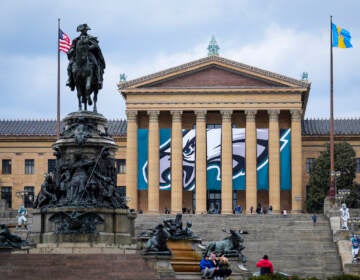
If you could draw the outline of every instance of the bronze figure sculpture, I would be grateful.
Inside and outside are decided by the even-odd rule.
[[[88,34],[87,31],[91,29],[89,27],[86,23],[78,26],[77,31],[82,33],[72,41],[71,47],[67,54],[69,60],[68,69],[68,76],[67,87],[68,85],[73,92],[76,87],[80,112],[82,109],[82,103],[84,106],[84,110],[87,110],[87,105],[91,105],[94,103],[93,111],[97,112],[96,104],[98,91],[103,87],[103,75],[105,67],[106,67],[104,58],[101,51],[97,38]],[[90,98],[93,92],[93,100]]]

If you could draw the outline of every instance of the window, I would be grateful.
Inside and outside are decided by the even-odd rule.
[[[34,195],[34,187],[32,186],[27,186],[25,187],[24,188],[24,206],[27,208],[31,208],[33,207]]]
[[[32,159],[25,159],[25,174],[34,174],[34,160]]]
[[[53,173],[55,172],[55,168],[56,160],[54,159],[48,159],[48,173],[51,173],[49,172]]]
[[[360,173],[360,158],[356,158],[355,160],[356,164],[356,173]]]
[[[119,186],[115,189],[116,191],[119,195],[121,198],[125,199],[126,197],[126,187],[124,186]]]
[[[1,187],[1,199],[6,201],[8,208],[12,208],[12,187]]]
[[[3,160],[2,161],[2,174],[11,174],[11,160],[5,159]]]
[[[307,158],[306,161],[306,172],[309,173],[310,173],[311,168],[314,162],[315,162],[315,158]]]
[[[118,174],[122,174],[126,173],[126,160],[124,159],[116,159],[116,169]]]

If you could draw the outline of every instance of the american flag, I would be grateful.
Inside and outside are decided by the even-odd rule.
[[[64,33],[60,28],[59,31],[59,51],[64,51],[62,52],[67,53],[69,50],[71,46],[71,41],[68,35]]]

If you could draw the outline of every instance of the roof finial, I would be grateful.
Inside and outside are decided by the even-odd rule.
[[[303,81],[307,81],[308,79],[308,72],[303,72],[302,75],[302,79]]]
[[[121,73],[120,76],[120,83],[122,83],[126,82],[126,77],[125,73]]]
[[[219,51],[220,47],[219,47],[215,38],[215,36],[212,36],[211,41],[210,40],[207,50],[208,48],[208,56],[219,56]]]

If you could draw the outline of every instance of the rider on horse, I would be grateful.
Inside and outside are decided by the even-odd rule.
[[[66,85],[69,86],[73,91],[75,88],[75,80],[72,73],[73,69],[74,62],[76,57],[76,50],[77,44],[80,39],[85,37],[89,45],[89,51],[90,53],[89,58],[91,63],[95,66],[96,70],[95,72],[98,83],[98,90],[102,88],[103,76],[104,71],[105,67],[105,61],[100,48],[99,43],[96,37],[87,34],[87,30],[91,30],[89,26],[85,23],[78,26],[77,29],[78,32],[81,32],[80,36],[76,37],[72,42],[71,48],[69,50],[67,54],[69,60],[69,64],[67,69],[68,75],[68,80]]]

